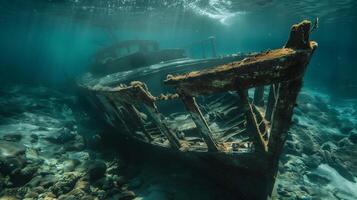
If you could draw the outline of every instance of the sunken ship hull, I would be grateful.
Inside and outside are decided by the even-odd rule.
[[[298,94],[302,85],[304,73],[317,44],[308,38],[312,28],[310,21],[305,21],[292,26],[288,41],[283,48],[258,53],[243,55],[236,55],[220,58],[197,60],[190,60],[180,59],[125,72],[121,72],[100,78],[91,78],[85,77],[78,83],[81,93],[95,109],[98,116],[103,119],[120,135],[143,144],[147,147],[172,154],[183,160],[194,167],[200,172],[207,174],[223,186],[238,195],[240,199],[274,199],[274,184],[278,169],[278,161],[284,144]]]

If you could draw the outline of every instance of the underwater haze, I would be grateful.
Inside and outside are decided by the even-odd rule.
[[[357,0],[337,0],[333,1],[305,0],[296,1],[290,0],[156,0],[0,0],[0,199],[141,199],[145,200],[186,199],[245,199],[239,196],[233,196],[224,188],[200,175],[189,167],[175,163],[175,159],[146,155],[146,150],[138,149],[136,154],[125,144],[95,118],[77,96],[74,82],[82,75],[89,71],[89,67],[95,62],[97,52],[118,42],[129,40],[153,40],[158,42],[161,48],[179,48],[185,50],[185,56],[194,59],[213,58],[210,39],[214,37],[216,56],[259,52],[283,47],[288,39],[291,26],[306,19],[318,23],[318,27],[310,34],[310,39],[317,42],[318,46],[307,68],[302,89],[295,107],[293,119],[280,161],[276,187],[278,199],[357,199],[357,8]]]

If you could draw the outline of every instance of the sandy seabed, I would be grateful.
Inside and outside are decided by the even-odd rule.
[[[228,199],[223,188],[219,188],[214,184],[196,175],[190,170],[170,168],[166,170],[158,169],[153,165],[148,164],[137,166],[128,164],[113,151],[103,150],[101,138],[101,128],[95,126],[87,113],[80,109],[75,96],[44,87],[19,86],[3,86],[0,90],[0,199],[132,199]],[[277,192],[279,199],[357,199],[357,101],[351,100],[335,99],[325,94],[306,88],[300,94],[288,138],[284,148],[284,152],[280,159],[279,174],[277,182]]]

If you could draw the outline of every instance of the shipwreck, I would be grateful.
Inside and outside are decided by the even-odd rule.
[[[298,94],[302,86],[304,74],[311,57],[317,47],[317,43],[309,39],[313,24],[307,20],[292,26],[288,40],[282,48],[259,53],[237,54],[206,59],[193,59],[185,58],[181,49],[159,50],[156,42],[134,41],[117,44],[98,54],[95,70],[81,77],[78,81],[82,94],[95,109],[98,117],[102,118],[119,134],[163,151],[168,151],[194,165],[198,170],[208,174],[227,188],[236,193],[243,199],[274,199],[274,185],[278,170],[279,157],[287,136]],[[124,52],[126,55],[119,55],[112,52]]]

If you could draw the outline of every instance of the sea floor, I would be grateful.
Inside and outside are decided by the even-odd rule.
[[[0,91],[0,199],[119,199],[123,200],[136,199],[164,200],[209,199],[215,200],[224,199],[239,199],[239,197],[231,197],[226,191],[203,177],[181,165],[175,163],[151,162],[146,160],[139,162],[128,161],[114,146],[107,145],[102,137],[103,130],[80,107],[76,97],[48,88],[19,85],[17,86],[1,86]],[[353,100],[334,99],[327,95],[311,89],[304,89],[299,97],[288,139],[284,148],[284,153],[281,158],[277,183],[277,194],[279,199],[357,199],[357,102]]]

